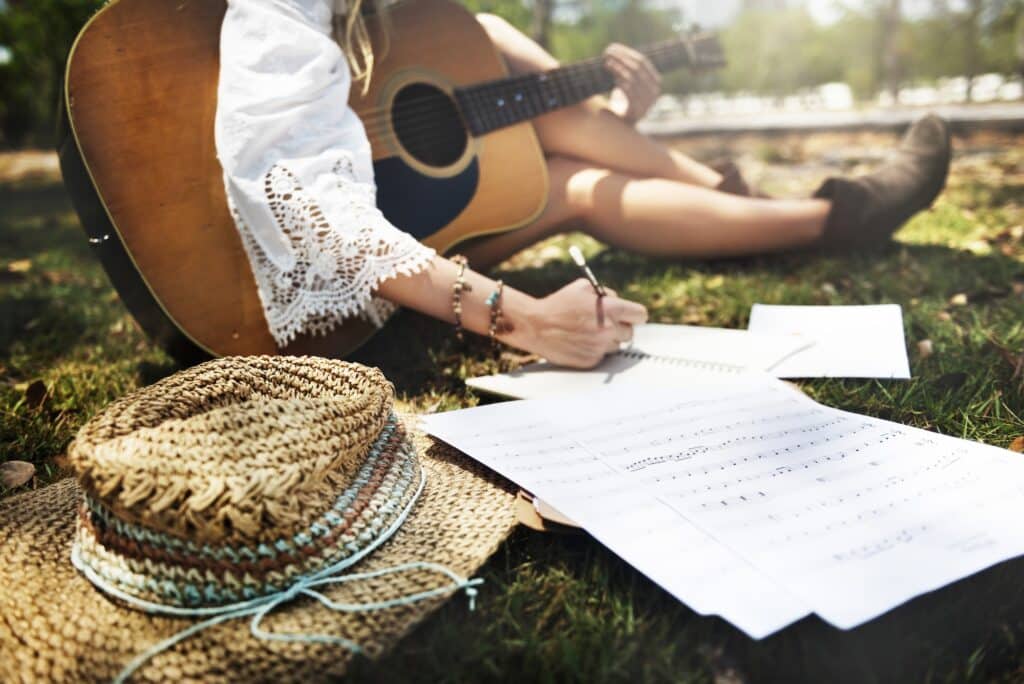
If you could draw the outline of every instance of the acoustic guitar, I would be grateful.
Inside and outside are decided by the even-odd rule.
[[[72,47],[65,76],[59,155],[65,183],[89,239],[123,301],[144,330],[177,360],[190,364],[217,355],[280,353],[266,325],[250,266],[228,208],[213,136],[219,66],[219,33],[226,6],[222,0],[111,0],[85,26]],[[546,164],[529,119],[612,89],[614,80],[598,58],[551,71],[512,78],[485,32],[467,10],[448,0],[410,0],[389,10],[387,50],[377,20],[368,18],[379,58],[368,93],[355,86],[349,102],[366,126],[371,144],[380,209],[391,222],[443,253],[469,237],[515,229],[538,216],[547,199]],[[723,64],[721,49],[713,38],[683,37],[643,49],[660,71],[676,67],[711,68]],[[371,323],[355,318],[323,337],[303,336],[283,351],[343,358],[375,332]]]

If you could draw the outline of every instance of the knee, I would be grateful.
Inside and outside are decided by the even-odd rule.
[[[509,35],[517,33],[517,30],[505,19],[495,14],[483,12],[475,15],[478,22],[486,31],[494,42]]]
[[[610,170],[598,168],[584,162],[567,157],[556,156],[549,158],[548,169],[552,194],[562,202],[573,218],[586,219],[595,210],[597,190],[603,180],[611,175]]]
[[[515,74],[555,68],[559,65],[557,60],[531,39],[502,17],[488,13],[481,13],[476,15],[477,20],[508,64],[511,71]]]

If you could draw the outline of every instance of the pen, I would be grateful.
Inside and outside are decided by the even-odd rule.
[[[603,287],[597,280],[593,273],[587,264],[581,251],[576,245],[571,245],[568,250],[572,259],[583,272],[585,277],[590,283],[599,297],[605,297],[606,293]]]

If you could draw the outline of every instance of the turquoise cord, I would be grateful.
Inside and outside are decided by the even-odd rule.
[[[338,612],[367,612],[414,604],[422,600],[463,590],[468,597],[470,610],[475,610],[475,601],[482,578],[467,579],[441,565],[424,561],[415,561],[379,570],[340,576],[336,575],[361,560],[393,536],[409,516],[425,486],[426,476],[423,469],[417,490],[398,518],[372,543],[353,556],[300,580],[283,592],[229,605],[205,608],[184,608],[153,603],[128,594],[101,577],[81,559],[77,545],[72,548],[71,563],[93,584],[106,593],[148,613],[181,617],[208,617],[151,646],[130,661],[115,678],[115,684],[121,684],[153,657],[195,634],[227,621],[251,616],[250,631],[254,638],[270,641],[339,645],[355,653],[363,652],[359,645],[343,637],[321,634],[287,633],[270,632],[261,628],[262,620],[274,610],[302,595],[315,599],[330,610]],[[436,572],[452,579],[452,584],[384,601],[360,604],[336,603],[313,588],[368,579],[418,569]]]

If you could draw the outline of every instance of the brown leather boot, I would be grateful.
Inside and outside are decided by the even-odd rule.
[[[832,204],[820,243],[821,247],[831,250],[878,246],[887,242],[895,231],[914,215],[930,206],[945,186],[951,159],[951,137],[948,124],[938,116],[929,114],[912,125],[892,158],[877,171],[858,178],[828,178],[813,196],[830,200]]]
[[[745,197],[768,199],[771,197],[763,193],[757,188],[750,186],[744,178],[739,167],[732,160],[722,160],[709,165],[713,170],[723,176],[723,180],[714,188],[719,191]]]

